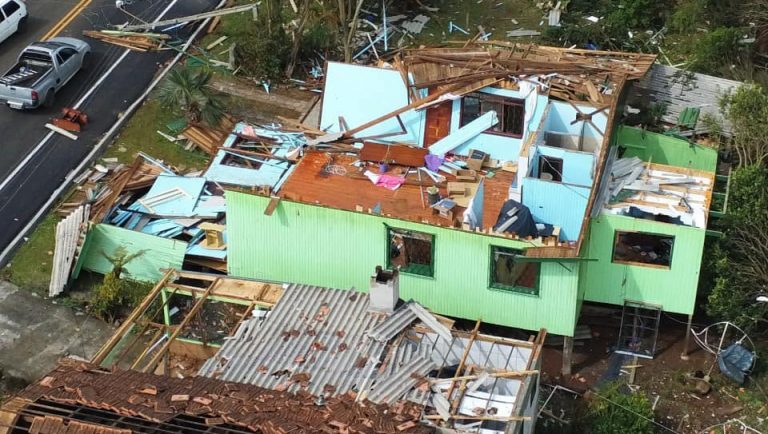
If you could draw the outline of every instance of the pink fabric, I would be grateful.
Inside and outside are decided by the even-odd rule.
[[[402,177],[395,176],[386,174],[380,175],[376,174],[370,171],[366,171],[364,174],[377,186],[382,186],[390,190],[395,190],[399,188],[406,180]]]

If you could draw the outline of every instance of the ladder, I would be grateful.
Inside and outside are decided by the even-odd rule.
[[[24,71],[0,78],[0,84],[8,85],[12,85],[20,82],[33,76],[37,74],[37,72],[33,70],[27,70],[29,71]]]

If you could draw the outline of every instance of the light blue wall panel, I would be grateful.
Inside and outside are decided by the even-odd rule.
[[[561,227],[561,240],[574,241],[578,239],[590,192],[590,188],[540,180],[535,178],[524,178],[522,198],[523,202],[530,210],[536,222],[552,224]]]
[[[339,116],[343,117],[350,129],[354,128],[383,115],[404,107],[410,103],[406,86],[398,70],[330,62],[327,66],[320,127],[331,132],[339,132]],[[425,111],[410,111],[400,115],[408,133],[387,137],[386,140],[420,144],[424,127]],[[398,120],[394,118],[370,127],[355,136],[360,137],[395,133],[401,130]]]
[[[559,132],[574,135],[580,135],[582,130],[582,122],[570,123],[576,119],[577,110],[574,107],[567,103],[556,101],[551,101],[547,118],[545,119],[544,128],[547,131]],[[602,132],[606,131],[607,123],[607,117],[604,112],[593,115],[592,121]],[[594,112],[596,108],[592,106],[588,106],[576,105],[582,113],[587,114]],[[592,128],[585,128],[585,135],[592,135],[596,134]]]
[[[591,187],[593,183],[592,174],[592,169],[594,161],[594,155],[590,153],[566,150],[561,148],[556,148],[544,146],[538,146],[535,156],[533,168],[533,175],[538,178],[539,160],[540,155],[563,159],[563,182],[582,186]]]

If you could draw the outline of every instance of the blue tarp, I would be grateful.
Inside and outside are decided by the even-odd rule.
[[[739,343],[734,343],[721,352],[718,358],[719,368],[723,374],[739,384],[743,384],[747,375],[751,370],[753,366],[755,358],[755,353],[749,350]]]

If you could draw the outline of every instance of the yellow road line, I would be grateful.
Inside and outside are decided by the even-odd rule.
[[[56,36],[72,22],[93,0],[80,0],[80,2],[76,5],[58,22],[40,39],[44,41]]]

